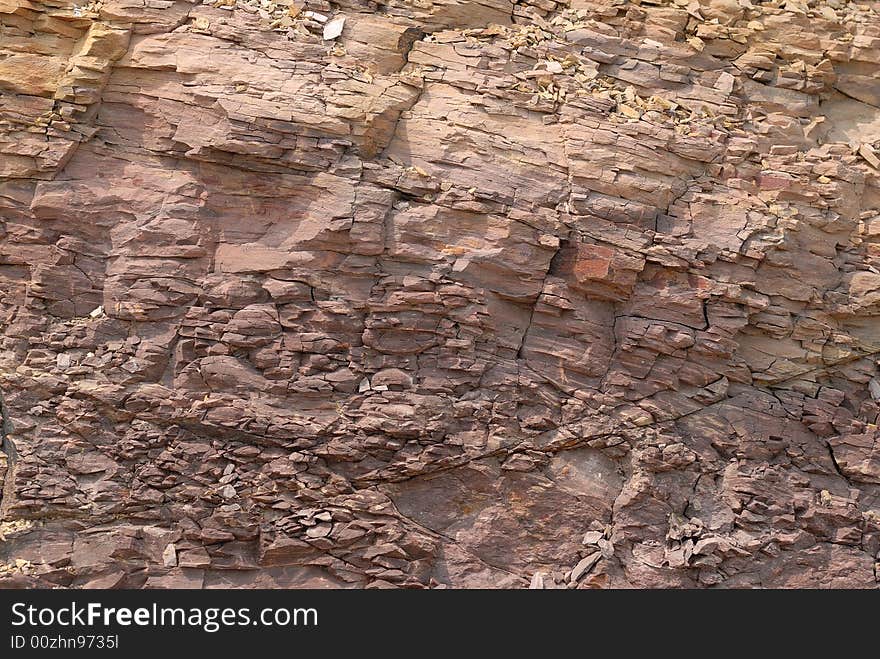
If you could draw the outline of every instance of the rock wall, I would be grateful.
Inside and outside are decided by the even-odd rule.
[[[880,378],[880,2],[793,0],[103,0],[81,5],[55,0],[0,0],[0,386],[4,427],[0,462],[0,585],[16,587],[818,587],[877,588],[880,577]]]

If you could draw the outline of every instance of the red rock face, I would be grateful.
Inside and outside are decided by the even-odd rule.
[[[627,299],[631,293],[637,281],[639,272],[644,268],[645,262],[643,258],[629,256],[625,251],[594,244],[580,243],[575,246],[573,273],[573,287],[582,289],[587,296],[619,301]]]
[[[880,445],[877,440],[880,337],[880,3],[580,0],[384,0],[72,2],[0,0],[0,375],[3,427],[0,475],[0,587],[815,587],[876,588],[880,572]]]

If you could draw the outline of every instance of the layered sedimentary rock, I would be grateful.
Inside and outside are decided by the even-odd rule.
[[[80,5],[58,0],[0,0],[0,381],[3,427],[0,461],[0,585],[16,587],[877,587],[880,576],[880,372],[880,3],[806,0],[218,0],[107,0]]]

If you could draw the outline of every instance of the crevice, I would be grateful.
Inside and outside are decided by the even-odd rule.
[[[880,107],[861,98],[856,97],[840,88],[835,85],[833,89],[844,96],[848,98],[873,108],[880,109]]]
[[[398,48],[402,55],[404,62],[397,74],[399,83],[417,88],[417,92],[411,100],[405,103],[403,107],[397,110],[397,115],[394,119],[394,127],[388,134],[387,142],[372,155],[374,160],[380,160],[385,157],[388,150],[397,135],[404,114],[411,111],[419,103],[426,87],[426,81],[422,77],[420,86],[400,78],[400,73],[410,64],[409,58],[415,43],[423,39],[430,34],[420,29],[408,28],[401,36],[398,41]]]
[[[839,476],[847,482],[851,487],[855,487],[855,486],[850,479],[842,470],[834,454],[833,449],[829,441],[825,440],[825,444],[828,451],[831,462],[835,470]]]
[[[541,293],[543,291],[543,283],[542,285],[542,290],[538,293],[534,303],[531,306],[529,318],[525,328],[524,328],[520,343],[516,353],[516,359],[519,360],[523,358],[526,339],[533,322],[536,308],[540,299]]]
[[[13,429],[2,391],[0,391],[0,459],[3,459],[0,463],[0,519],[2,519],[4,507],[12,500],[12,494],[14,478],[13,474],[17,461],[18,454],[10,435]]]
[[[524,349],[528,333],[533,323],[536,310],[541,298],[548,277],[559,269],[559,261],[564,248],[568,246],[568,240],[560,239],[555,251],[548,264],[548,267],[541,280],[541,285],[534,302],[531,306],[528,322],[523,332],[520,343],[516,353],[516,359],[518,360],[523,358]]]
[[[398,50],[404,57],[405,62],[408,63],[409,55],[413,47],[415,42],[424,39],[429,33],[419,28],[413,27],[408,27],[401,35],[398,40],[397,47]]]
[[[760,383],[759,387],[775,387],[797,379],[816,374],[869,357],[880,355],[880,350],[873,349],[867,352],[853,354],[835,361],[829,362],[815,368],[806,370],[780,379],[769,381],[764,381]]]

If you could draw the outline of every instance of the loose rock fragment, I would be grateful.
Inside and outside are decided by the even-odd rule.
[[[333,19],[326,23],[323,29],[323,40],[331,40],[335,39],[341,35],[345,24],[346,18],[344,15]]]
[[[595,552],[580,560],[571,572],[570,581],[577,582],[595,566],[602,557],[601,552]]]

